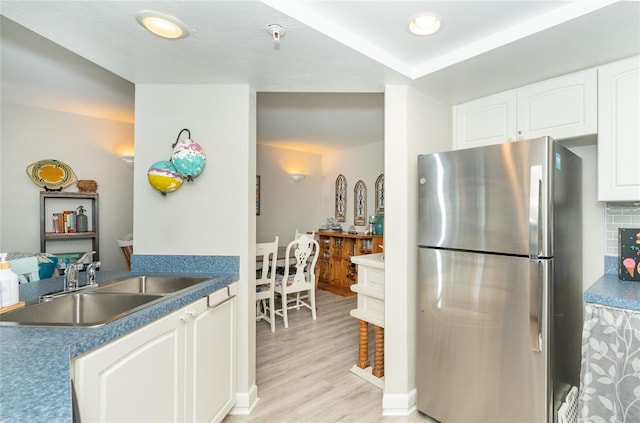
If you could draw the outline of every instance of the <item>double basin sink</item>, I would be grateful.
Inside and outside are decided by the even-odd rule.
[[[136,276],[122,278],[104,282],[96,287],[90,287],[85,290],[66,293],[59,295],[50,296],[51,300],[32,305],[0,315],[0,326],[74,326],[91,327],[100,326],[128,315],[158,302],[167,297],[178,293],[210,279],[209,277],[193,276]]]

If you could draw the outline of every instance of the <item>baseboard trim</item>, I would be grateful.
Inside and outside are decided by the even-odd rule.
[[[408,416],[416,410],[416,404],[417,394],[415,389],[414,389],[405,394],[383,394],[382,405],[382,416]]]
[[[229,414],[234,415],[249,415],[258,403],[259,401],[257,387],[258,386],[254,384],[248,392],[242,393],[236,393],[236,403],[234,407],[230,410]]]
[[[385,388],[384,387],[384,377],[380,378],[373,376],[372,371],[373,368],[370,366],[365,369],[359,368],[355,363],[351,369],[351,372],[359,376],[365,380],[381,389]]]

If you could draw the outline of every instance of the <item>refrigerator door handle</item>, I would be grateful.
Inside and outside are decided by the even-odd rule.
[[[530,167],[529,211],[529,258],[533,260],[538,258],[540,253],[539,248],[540,241],[539,224],[540,217],[541,195],[542,171],[542,165],[535,165]]]
[[[543,304],[543,293],[542,272],[541,263],[539,262],[536,264],[531,266],[532,271],[530,272],[529,283],[530,294],[529,297],[530,307],[529,305],[530,320],[529,324],[530,328],[530,347],[532,352],[541,352],[542,348],[542,326]]]

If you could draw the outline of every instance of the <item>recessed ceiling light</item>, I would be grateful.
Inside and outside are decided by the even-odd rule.
[[[436,16],[431,14],[423,14],[415,16],[411,21],[409,25],[409,29],[413,34],[420,35],[428,35],[432,34],[436,32],[440,29],[441,23],[440,19]]]
[[[187,37],[189,34],[187,27],[179,20],[173,16],[150,10],[142,10],[135,14],[137,22],[152,33],[158,36],[169,39],[178,39]]]

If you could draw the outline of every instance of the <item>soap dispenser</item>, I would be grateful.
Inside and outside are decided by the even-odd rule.
[[[76,226],[77,232],[87,232],[88,230],[88,219],[87,215],[83,214],[85,213],[85,209],[81,204],[77,209],[78,213],[77,218],[77,224]]]
[[[17,304],[19,300],[19,296],[18,275],[11,270],[11,263],[6,260],[6,253],[0,253],[0,307],[8,307]]]

